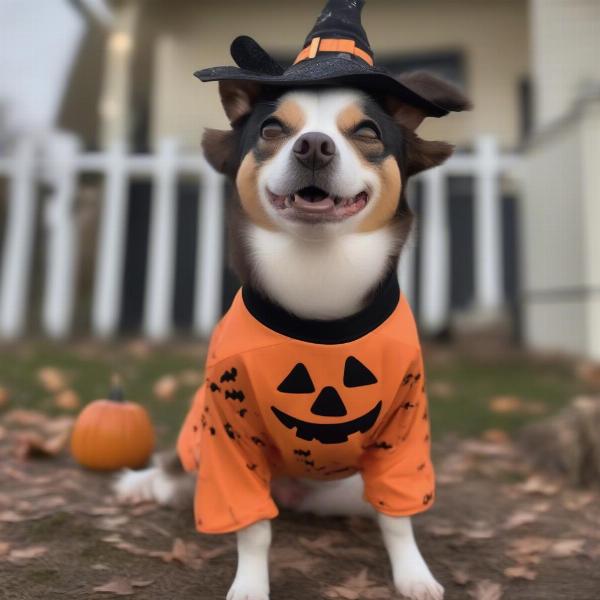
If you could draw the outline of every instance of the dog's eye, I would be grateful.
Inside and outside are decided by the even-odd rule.
[[[363,121],[356,127],[353,133],[354,136],[360,138],[367,140],[381,140],[381,133],[378,127],[375,122],[371,121]]]
[[[261,137],[266,140],[271,140],[276,139],[282,136],[285,132],[283,124],[275,118],[270,118],[263,123],[261,127]]]

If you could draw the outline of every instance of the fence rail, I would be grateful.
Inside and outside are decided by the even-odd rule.
[[[144,334],[154,340],[167,339],[172,332],[177,196],[177,185],[181,175],[191,176],[199,180],[198,244],[195,279],[194,333],[207,337],[221,312],[221,296],[224,253],[224,181],[199,154],[182,154],[173,140],[163,140],[154,154],[131,156],[123,145],[116,144],[103,153],[83,153],[76,138],[61,134],[42,144],[27,138],[21,139],[11,157],[0,157],[0,177],[8,180],[6,229],[0,256],[0,339],[9,340],[20,336],[25,332],[33,251],[36,243],[35,232],[39,183],[51,190],[44,207],[45,247],[44,283],[42,303],[42,326],[45,334],[55,339],[70,335],[76,301],[77,227],[74,206],[81,174],[98,174],[103,177],[102,204],[95,268],[91,318],[93,335],[106,339],[118,333],[124,269],[129,180],[140,176],[152,180],[152,201],[143,328]],[[449,316],[449,231],[447,204],[447,177],[460,175],[473,177],[476,182],[475,223],[475,310],[495,312],[503,305],[500,200],[500,178],[515,164],[516,156],[500,154],[494,138],[482,137],[476,141],[473,153],[455,155],[445,165],[422,174],[423,196],[420,274],[420,311],[422,328],[433,333],[445,325]],[[414,302],[415,239],[402,255],[400,274],[404,293]]]

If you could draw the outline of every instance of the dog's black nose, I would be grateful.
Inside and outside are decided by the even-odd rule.
[[[301,136],[295,143],[293,147],[293,152],[300,163],[313,170],[318,170],[323,168],[329,164],[335,155],[336,149],[334,140],[329,136],[323,133],[317,132],[310,132]]]

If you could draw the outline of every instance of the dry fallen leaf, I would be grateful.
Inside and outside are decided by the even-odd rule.
[[[509,543],[509,548],[506,552],[507,555],[521,565],[526,564],[538,564],[541,560],[540,555],[546,552],[552,546],[552,540],[542,537],[530,536],[520,538],[513,540]]]
[[[6,413],[3,418],[4,423],[8,425],[13,425],[25,427],[36,426],[43,426],[48,420],[48,416],[39,411],[23,409],[13,409]]]
[[[538,401],[533,401],[529,400],[524,403],[522,408],[522,412],[529,415],[535,415],[537,416],[542,415],[548,412],[548,408],[544,402]]]
[[[367,569],[363,569],[358,575],[350,577],[340,585],[330,586],[324,591],[324,596],[328,598],[350,600],[384,600],[392,597],[390,590],[386,587],[382,586],[377,586],[376,583],[369,579]]]
[[[38,370],[37,375],[38,380],[45,390],[50,393],[55,394],[61,391],[67,387],[67,381],[66,377],[62,371],[53,367],[43,367]]]
[[[48,439],[37,433],[33,432],[22,432],[17,435],[15,451],[16,456],[21,460],[25,460],[31,458],[56,456],[67,445],[69,438],[69,432],[63,432],[55,435]]]
[[[0,512],[0,523],[18,523],[27,520],[27,517],[19,514],[11,510],[7,510]]]
[[[112,516],[103,516],[98,523],[98,528],[110,531],[113,530],[121,530],[123,525],[127,524],[130,520],[127,515],[120,515]]]
[[[0,408],[1,408],[5,407],[8,403],[10,398],[10,395],[8,389],[0,386]]]
[[[318,552],[330,555],[335,555],[339,554],[339,548],[334,549],[334,546],[342,544],[347,541],[345,536],[336,532],[323,534],[312,540],[303,537],[299,538],[299,543],[311,552]]]
[[[199,570],[204,567],[206,561],[221,555],[228,551],[228,547],[224,546],[208,549],[204,549],[192,542],[185,542],[181,539],[177,537],[174,541],[171,551],[167,552],[163,552],[161,558],[166,562],[176,561],[186,566],[195,570]]]
[[[578,511],[584,508],[590,504],[596,499],[596,494],[589,492],[570,492],[563,498],[562,503],[565,508],[570,511]]]
[[[535,522],[539,516],[532,512],[526,511],[522,511],[517,511],[510,515],[504,523],[502,527],[505,529],[509,530],[528,524]]]
[[[15,549],[11,550],[8,556],[8,560],[12,562],[17,562],[37,558],[47,553],[48,549],[44,546],[38,546],[32,546],[27,548]]]
[[[435,537],[446,537],[453,536],[457,533],[457,529],[449,523],[441,522],[435,522],[426,526],[426,531]]]
[[[323,560],[315,556],[311,556],[299,549],[294,547],[287,546],[285,547],[274,547],[271,551],[271,555],[273,559],[272,564],[273,577],[276,578],[282,575],[284,570],[291,570],[299,572],[308,577],[314,570],[315,566]]]
[[[450,382],[438,380],[430,380],[428,384],[428,391],[431,396],[434,396],[440,399],[450,399],[455,393],[455,386]]]
[[[469,583],[472,579],[465,567],[460,568],[455,568],[451,570],[452,580],[459,585],[463,586]]]
[[[470,597],[474,600],[501,600],[503,591],[500,584],[487,580],[483,580],[476,583],[474,587],[468,592]]]
[[[492,398],[489,403],[489,407],[492,412],[502,414],[522,411],[523,404],[520,398],[513,396],[503,395],[505,396],[497,396]]]
[[[506,431],[499,429],[488,429],[483,432],[481,437],[485,441],[496,444],[504,444],[510,442],[510,437]]]
[[[54,399],[54,402],[57,407],[66,410],[75,410],[79,408],[81,403],[79,396],[74,390],[70,389],[65,389],[57,394]]]
[[[188,369],[181,372],[178,377],[180,383],[185,386],[192,387],[197,387],[201,385],[204,381],[204,377],[201,370]]]
[[[552,557],[559,558],[565,558],[580,555],[584,553],[585,539],[565,539],[563,540],[559,540],[553,543],[549,549],[549,553]]]
[[[549,480],[539,475],[533,475],[517,488],[522,492],[530,494],[538,494],[550,496],[557,494],[560,489],[559,483],[554,481]]]
[[[459,532],[465,537],[474,540],[490,539],[496,535],[496,531],[486,523],[482,521],[474,521],[471,527],[463,529]]]
[[[504,570],[504,575],[509,578],[514,579],[524,579],[532,581],[536,579],[537,573],[524,565],[516,565],[518,566],[509,567]]]
[[[168,402],[173,400],[179,387],[178,379],[172,375],[165,375],[158,380],[154,385],[153,391],[155,396],[161,401]]]
[[[99,593],[110,593],[121,596],[133,595],[135,591],[132,584],[128,579],[121,577],[117,577],[102,585],[93,588],[93,591]]]

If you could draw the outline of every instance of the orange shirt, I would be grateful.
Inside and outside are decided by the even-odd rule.
[[[430,456],[429,426],[421,352],[413,316],[394,275],[383,284],[370,305],[358,315],[337,321],[306,321],[293,316],[248,287],[241,290],[214,332],[208,351],[205,384],[197,393],[178,439],[178,452],[186,470],[198,472],[195,511],[197,530],[208,533],[223,533],[238,530],[259,520],[274,518],[279,513],[270,495],[270,480],[280,475],[330,480],[360,473],[365,482],[365,498],[380,512],[394,516],[412,515],[428,508],[433,502],[434,479]]]

